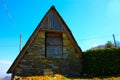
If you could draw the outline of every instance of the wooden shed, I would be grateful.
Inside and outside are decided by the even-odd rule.
[[[82,52],[76,41],[73,36],[70,30],[54,6],[52,6],[46,14],[38,25],[34,32],[32,34],[23,48],[11,66],[7,72],[12,74],[12,78],[13,80],[14,76],[34,76],[50,74],[51,73],[55,74],[70,75],[80,75],[80,74],[82,70],[82,62],[81,64],[82,58]]]

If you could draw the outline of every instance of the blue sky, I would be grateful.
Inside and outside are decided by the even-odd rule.
[[[59,0],[0,0],[0,47],[0,77],[4,77],[6,75],[5,71],[6,72],[12,63],[19,53],[19,44],[20,40],[19,37],[21,32],[22,34],[22,43],[23,47],[24,45],[38,24],[49,9],[53,4],[71,30],[74,36],[82,50],[84,51],[94,46],[99,45],[105,44],[107,41],[111,41],[113,42],[112,34],[115,34],[116,40],[119,41],[120,41],[120,30],[119,32],[120,24],[120,0],[61,0],[63,1]]]

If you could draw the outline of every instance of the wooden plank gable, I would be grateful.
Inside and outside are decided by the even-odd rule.
[[[41,30],[53,30],[57,31],[55,30],[60,31],[64,31],[64,29],[63,25],[59,19],[59,18],[55,12],[54,10],[51,10],[46,16],[43,21],[40,27]]]

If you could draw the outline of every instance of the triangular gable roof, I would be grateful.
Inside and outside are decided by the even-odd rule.
[[[11,66],[7,72],[8,73],[12,73],[12,72],[15,68],[24,55],[26,51],[29,47],[31,43],[32,42],[39,31],[40,29],[41,31],[40,26],[44,20],[47,15],[52,11],[54,11],[57,15],[58,17],[61,21],[64,26],[64,30],[65,29],[67,34],[72,42],[74,46],[79,53],[81,53],[80,56],[81,56],[82,52],[75,39],[72,34],[70,30],[60,15],[57,11],[53,5],[46,14],[38,25],[34,32],[32,34],[23,48],[20,52],[19,54]]]

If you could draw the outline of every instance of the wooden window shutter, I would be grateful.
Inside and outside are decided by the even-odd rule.
[[[62,56],[62,41],[63,43],[62,38],[62,34],[58,33],[53,33],[47,32],[46,35],[46,57],[56,57],[61,58]]]

